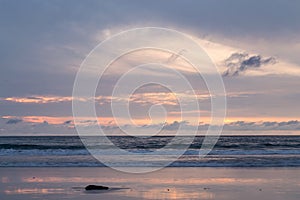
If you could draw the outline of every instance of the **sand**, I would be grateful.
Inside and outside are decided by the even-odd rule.
[[[63,168],[59,167],[55,168],[0,168],[0,200],[33,199],[63,199],[84,200],[95,199],[99,200],[106,199],[188,199],[209,199],[232,200],[238,199],[247,200],[295,200],[300,200],[300,168],[166,168],[156,172],[145,174],[131,174],[123,173],[107,168]],[[90,184],[96,184],[108,186],[112,188],[107,191],[97,191],[85,192],[84,187]]]

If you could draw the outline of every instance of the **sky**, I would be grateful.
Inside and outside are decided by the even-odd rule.
[[[173,29],[191,36],[205,51],[215,64],[223,80],[226,92],[227,104],[224,133],[231,134],[299,134],[300,126],[300,94],[299,90],[300,84],[300,22],[300,1],[263,0],[241,1],[237,0],[227,1],[208,0],[198,1],[186,0],[146,1],[140,0],[84,1],[32,1],[0,0],[0,93],[0,135],[76,134],[72,111],[72,94],[74,81],[81,64],[93,48],[106,39],[128,29],[147,27],[159,27]],[[170,135],[181,125],[187,132],[195,127],[201,131],[207,130],[211,117],[211,97],[202,79],[198,77],[186,61],[167,52],[149,50],[144,50],[131,53],[122,57],[112,64],[110,70],[106,71],[98,87],[95,99],[98,121],[93,120],[88,115],[78,119],[82,127],[95,126],[99,123],[108,134],[120,134],[120,128],[150,134],[161,128]],[[188,103],[191,97],[191,92],[179,88],[183,86],[174,80],[174,87],[179,89],[175,95],[168,88],[151,84],[137,89],[130,99],[130,110],[135,126],[129,124],[128,119],[112,115],[111,101],[128,101],[128,99],[112,98],[112,90],[117,80],[129,67],[154,60],[166,63],[186,76],[195,90],[200,107],[199,110],[190,108]],[[144,69],[138,73],[154,78],[160,76],[168,80],[174,79],[160,67],[156,69]],[[176,98],[178,95],[186,101],[185,108],[190,110],[186,114],[186,119],[182,119]],[[160,106],[164,106],[167,117],[161,114]],[[201,117],[198,124],[193,122],[199,113]],[[158,37],[153,37],[153,42],[162,42]],[[116,124],[117,119],[121,124]]]

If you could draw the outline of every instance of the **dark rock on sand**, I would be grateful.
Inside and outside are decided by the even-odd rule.
[[[85,190],[108,190],[109,188],[109,187],[97,185],[89,185],[85,187]]]

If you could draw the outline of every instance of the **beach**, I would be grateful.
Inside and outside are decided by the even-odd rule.
[[[191,0],[153,1],[91,0],[87,1],[31,0],[0,0],[1,47],[0,53],[0,200],[253,200],[300,200],[300,22],[300,1],[233,1]]]
[[[1,137],[0,152],[0,199],[8,200],[27,199],[50,200],[54,199],[95,200],[143,199],[147,200],[158,199],[172,199],[189,200],[193,199],[234,200],[251,200],[256,199],[261,200],[298,200],[300,196],[300,152],[299,148],[300,136],[222,136],[211,152],[205,158],[199,159],[199,148],[204,137],[196,137],[185,153],[177,160],[160,170],[156,170],[165,163],[167,157],[178,150],[177,146],[169,146],[164,155],[157,155],[157,160],[147,158],[147,152],[155,151],[169,141],[172,137],[156,137],[140,140],[129,137],[115,137],[111,138],[119,148],[144,155],[140,160],[127,160],[117,153],[112,146],[99,146],[96,139],[100,140],[102,138],[91,138],[95,142],[89,147],[98,148],[101,158],[112,158],[111,167],[119,169],[126,168],[121,172],[107,167],[91,155],[78,137],[63,137],[38,136],[34,137]],[[100,185],[109,187],[109,190],[93,191],[86,191],[85,187],[89,185]],[[181,137],[181,144],[187,144],[188,138]],[[140,173],[144,171],[149,172],[155,170],[150,173]],[[155,168],[143,168],[151,166]]]
[[[250,200],[254,199],[275,200],[295,200],[300,198],[300,168],[234,168],[198,167],[168,167],[155,172],[143,174],[132,174],[116,171],[106,167],[2,167],[0,170],[0,199],[6,200],[27,199],[83,199],[163,199],[213,199],[228,200],[237,199]],[[84,187],[90,184],[94,184],[107,186],[111,189],[102,191],[85,191]]]

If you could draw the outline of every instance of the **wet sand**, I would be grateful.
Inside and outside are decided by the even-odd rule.
[[[296,200],[300,199],[300,168],[186,168],[166,168],[156,172],[144,174],[131,174],[119,172],[108,168],[90,168],[86,167],[76,168],[43,168],[40,167],[36,168],[0,168],[0,199],[6,200],[27,199],[72,199],[76,200],[127,199],[209,199],[232,200],[238,199],[249,200],[257,199],[272,200]],[[84,187],[90,184],[106,185],[111,188],[106,191],[85,191]]]

